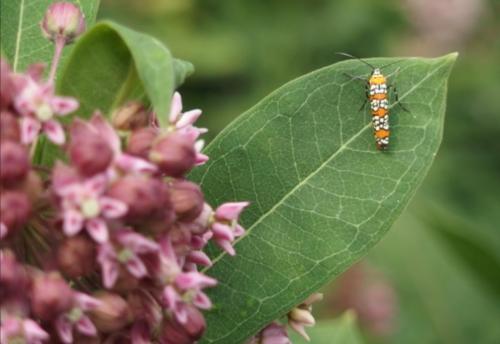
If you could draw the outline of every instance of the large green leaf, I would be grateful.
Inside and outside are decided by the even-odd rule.
[[[388,152],[380,152],[375,149],[369,115],[357,111],[364,100],[363,84],[349,78],[344,73],[367,76],[368,68],[358,61],[345,61],[311,73],[289,83],[270,95],[231,124],[208,146],[206,152],[213,159],[192,174],[191,178],[201,183],[208,201],[215,205],[231,200],[248,200],[253,203],[241,219],[248,232],[236,244],[237,255],[233,258],[211,246],[208,251],[215,264],[205,272],[221,281],[209,294],[217,307],[207,314],[208,328],[204,343],[240,343],[272,320],[279,317],[361,257],[383,236],[406,206],[428,171],[437,152],[442,134],[448,76],[456,56],[452,55],[431,59],[410,58],[401,60],[384,72],[390,73],[397,66],[401,68],[397,81],[401,101],[410,109],[412,116],[396,107],[392,108],[392,142]],[[395,61],[395,59],[370,59],[370,64],[381,65]]]
[[[55,0],[2,0],[0,3],[1,28],[0,33],[2,49],[15,71],[22,71],[29,65],[35,62],[44,62],[49,63],[52,58],[54,48],[52,43],[42,36],[39,25],[48,7]],[[99,5],[99,0],[69,0],[81,8],[84,14],[87,27],[90,27],[94,23]],[[68,53],[72,46],[70,46],[64,50],[62,61],[66,58]]]
[[[351,311],[348,311],[338,318],[333,320],[324,320],[319,322],[311,328],[307,328],[307,332],[310,337],[310,343],[315,344],[362,344],[364,341],[357,327],[355,313]],[[300,336],[293,332],[290,334],[290,338],[293,344],[306,344],[309,343]]]
[[[157,114],[161,124],[166,125],[171,98],[175,88],[184,81],[186,77],[192,73],[193,67],[189,62],[173,59],[168,49],[161,43],[153,37],[137,32],[115,23],[106,21],[97,24],[83,36],[79,40],[72,52],[58,82],[57,87],[59,93],[72,96],[79,100],[80,106],[74,115],[87,118],[97,109],[109,115],[114,108],[121,105],[126,101],[134,99],[149,102]],[[46,164],[51,164],[60,154],[58,148],[44,139],[38,147],[35,162]]]

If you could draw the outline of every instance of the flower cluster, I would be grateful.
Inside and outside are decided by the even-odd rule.
[[[206,203],[200,186],[186,179],[187,172],[209,160],[201,151],[204,142],[199,138],[206,130],[195,126],[201,110],[183,111],[180,93],[173,94],[168,128],[159,128],[153,114],[139,104],[130,103],[115,111],[110,122],[98,110],[87,120],[75,119],[64,125],[57,119],[78,110],[77,99],[54,94],[54,78],[62,47],[74,41],[84,28],[83,16],[76,6],[64,2],[51,5],[41,25],[43,32],[55,45],[55,56],[47,79],[42,65],[36,64],[23,73],[13,72],[6,61],[1,60],[1,224],[0,228],[1,246],[1,343],[87,342],[91,338],[98,342],[169,343],[195,343],[204,332],[205,322],[202,312],[213,305],[204,290],[218,283],[198,269],[212,265],[210,259],[202,250],[211,241],[231,255],[235,255],[234,240],[245,232],[238,222],[241,213],[248,202],[232,202],[223,204],[214,209]],[[44,135],[66,153],[65,162],[59,161],[50,168],[33,165],[32,158],[40,135]]]

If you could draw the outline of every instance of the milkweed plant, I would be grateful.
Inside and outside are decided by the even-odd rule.
[[[2,240],[1,261],[1,337],[1,343],[85,342],[90,337],[109,343],[127,339],[133,343],[194,343],[202,336],[206,326],[202,311],[212,308],[212,304],[204,289],[217,287],[217,280],[199,271],[199,267],[210,266],[212,262],[202,249],[211,241],[230,255],[235,255],[234,240],[246,232],[237,221],[249,203],[243,200],[214,205],[207,204],[199,185],[186,179],[186,174],[210,158],[201,152],[203,145],[201,136],[208,130],[194,126],[202,111],[198,109],[184,111],[180,93],[163,95],[172,98],[167,128],[159,128],[156,114],[139,105],[130,104],[118,110],[110,122],[97,108],[88,121],[76,118],[63,124],[60,119],[79,109],[79,99],[57,95],[54,82],[63,49],[85,31],[84,16],[77,6],[68,2],[57,2],[49,7],[40,25],[43,34],[55,47],[48,77],[44,77],[44,63],[34,63],[23,72],[13,72],[5,59],[1,59],[1,220],[0,235]],[[61,147],[66,154],[50,168],[34,165],[31,161],[35,147],[42,137]],[[315,323],[308,306],[320,296],[316,294],[289,313],[290,325],[306,337],[303,327]],[[287,343],[285,326],[272,323],[252,343]],[[49,254],[41,254],[39,245],[50,246]]]
[[[204,150],[203,136],[208,130],[195,125],[202,113],[201,109],[185,110],[177,88],[190,73],[190,63],[172,58],[167,48],[153,38],[111,22],[94,24],[86,1],[81,8],[71,2],[57,2],[39,11],[39,26],[29,20],[37,16],[37,7],[11,1],[2,8],[2,22],[9,20],[8,11],[19,5],[19,29],[2,32],[1,89],[1,141],[0,160],[1,184],[0,267],[1,343],[153,343],[174,344],[207,343],[290,344],[290,329],[309,340],[305,328],[315,324],[311,305],[323,298],[318,289],[358,260],[388,229],[411,198],[430,165],[440,142],[447,76],[455,55],[426,60],[406,59],[389,63],[400,70],[401,97],[414,115],[403,117],[394,127],[395,142],[388,153],[374,150],[369,122],[351,112],[363,102],[363,89],[344,75],[368,73],[358,61],[348,61],[321,69],[285,85],[232,123]],[[50,56],[36,54],[50,44]],[[122,77],[123,85],[112,85],[113,77]],[[127,51],[109,64],[116,51]]]

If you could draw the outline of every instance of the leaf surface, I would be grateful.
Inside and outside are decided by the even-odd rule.
[[[10,63],[14,71],[24,71],[26,67],[35,62],[44,62],[49,64],[52,58],[54,48],[52,43],[43,36],[39,24],[42,20],[46,10],[53,0],[2,0],[0,4],[1,28],[0,33],[2,49]],[[84,14],[87,27],[90,27],[94,23],[99,5],[99,0],[71,0],[69,1],[79,6]],[[62,57],[61,64],[67,58],[69,51],[74,47],[70,45],[66,48]]]
[[[201,183],[208,201],[215,206],[227,201],[249,200],[252,206],[243,214],[242,223],[248,232],[235,243],[237,255],[232,257],[213,247],[207,249],[215,264],[205,272],[219,280],[219,286],[209,292],[216,306],[207,316],[208,325],[204,343],[240,343],[271,321],[279,317],[359,259],[384,235],[407,205],[431,166],[441,141],[446,103],[447,81],[456,53],[434,59],[409,58],[401,60],[383,72],[388,74],[400,67],[396,81],[400,100],[413,114],[407,114],[396,106],[391,108],[392,137],[389,152],[378,152],[375,147],[369,114],[357,111],[365,98],[363,83],[349,78],[345,73],[366,77],[371,71],[359,61],[346,61],[321,69],[290,82],[267,97],[228,126],[205,150],[212,160],[192,173],[191,178]],[[370,63],[380,66],[397,59],[370,59]]]
[[[116,23],[105,21],[97,24],[80,38],[71,54],[58,82],[57,87],[59,93],[75,97],[80,102],[80,106],[75,115],[84,118],[89,118],[96,110],[100,110],[106,115],[110,115],[112,110],[130,100],[139,100],[150,104],[156,113],[160,122],[165,126],[167,124],[171,98],[175,88],[183,82],[193,71],[193,67],[189,62],[173,59],[168,49],[154,37],[134,31]],[[43,139],[38,148],[35,162],[50,164],[61,154],[56,146]]]

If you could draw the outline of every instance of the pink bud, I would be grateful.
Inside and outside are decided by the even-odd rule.
[[[35,277],[34,277],[30,295],[32,310],[36,316],[43,320],[49,321],[54,319],[60,314],[69,310],[73,304],[73,292],[66,282],[58,273],[53,272],[46,274],[41,274]]]
[[[127,152],[133,155],[141,157],[147,159],[150,150],[152,146],[154,141],[158,134],[156,129],[152,128],[141,128],[133,131],[129,139],[127,147]]]
[[[3,185],[8,186],[14,183],[22,181],[26,175],[30,166],[28,152],[26,148],[20,144],[10,141],[1,141],[0,146],[0,179]]]
[[[19,124],[18,121],[11,112],[5,111],[0,112],[0,138],[2,141],[7,140],[11,140],[19,143],[21,137]]]
[[[42,31],[46,38],[52,41],[55,41],[60,38],[64,39],[65,43],[69,44],[77,37],[82,34],[85,29],[84,15],[77,6],[69,2],[58,2],[49,6],[41,23],[40,23]]]
[[[111,186],[108,191],[109,196],[117,200],[124,202],[128,207],[128,211],[126,217],[127,220],[135,222],[145,219],[151,220],[163,216],[164,212],[171,209],[171,205],[168,191],[166,186],[162,181],[145,176],[133,175],[129,175],[120,179]]]
[[[162,328],[161,343],[164,344],[191,344],[197,341],[202,335],[206,327],[206,322],[201,312],[193,306],[187,306],[186,310],[187,316],[187,320],[185,324],[181,324],[174,318],[165,321]]]
[[[76,169],[65,164],[59,161],[57,161],[52,171],[52,186],[56,193],[60,191],[69,185],[75,183],[79,182],[81,178]]]
[[[197,218],[202,212],[204,205],[203,193],[198,185],[188,181],[177,181],[173,183],[169,189],[174,210],[177,216],[178,220],[188,222]]]
[[[93,241],[82,235],[78,235],[70,238],[66,238],[58,250],[57,255],[57,260],[58,266],[64,274],[72,278],[76,278],[88,275],[94,271],[95,265],[96,250]]]
[[[247,202],[229,202],[223,204],[216,209],[215,216],[217,219],[230,221],[237,220],[239,216],[243,209],[249,205],[249,203]]]
[[[84,176],[91,176],[104,171],[112,161],[114,153],[107,140],[95,131],[86,123],[79,120],[75,120],[72,125],[71,130],[71,142],[69,146],[69,155],[72,162]]]
[[[158,165],[159,167],[166,175],[174,177],[181,177],[191,169],[196,164],[196,152],[194,148],[194,142],[188,137],[179,133],[175,132],[167,135],[155,142],[149,155],[150,160]]]
[[[16,230],[20,229],[27,221],[31,212],[31,205],[27,195],[25,193],[17,191],[3,191],[0,196],[0,220],[7,228],[9,234]]]
[[[116,129],[123,130],[132,130],[141,128],[145,127],[149,124],[150,120],[150,114],[140,102],[131,101],[114,111],[111,117],[111,121],[113,125]]]
[[[2,250],[0,253],[0,281],[2,288],[0,288],[0,302],[2,303],[13,297],[18,296],[24,297],[30,281],[29,277],[23,265],[17,262],[14,253],[9,250]]]
[[[132,320],[132,313],[126,301],[120,296],[116,294],[108,292],[100,292],[94,296],[100,301],[100,305],[89,313],[90,316],[93,322],[99,331],[106,333],[112,333],[120,330],[129,324]]]

